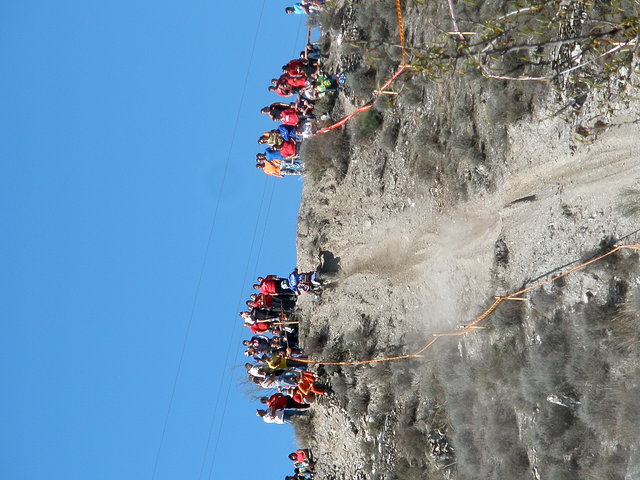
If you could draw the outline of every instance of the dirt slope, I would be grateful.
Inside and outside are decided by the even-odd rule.
[[[537,98],[527,115],[499,126],[491,123],[489,106],[496,91],[482,87],[468,88],[457,77],[422,90],[423,107],[408,108],[399,103],[386,112],[384,128],[372,139],[352,144],[347,172],[305,179],[298,229],[298,260],[300,269],[322,268],[337,280],[321,297],[304,297],[299,303],[304,345],[315,360],[359,360],[412,352],[437,332],[454,330],[483,311],[495,298],[566,265],[572,265],[616,241],[640,244],[638,218],[622,216],[619,206],[622,190],[640,187],[640,110],[636,104],[616,105],[616,114],[597,110],[597,92],[578,116],[559,118],[552,115],[561,105],[554,91]],[[529,301],[503,306],[478,333],[442,340],[421,359],[354,367],[323,367],[320,372],[335,393],[315,407],[310,425],[299,426],[300,441],[311,444],[319,458],[319,478],[639,478],[638,434],[640,423],[640,352],[638,348],[640,279],[637,253],[626,251],[529,295]],[[481,162],[472,151],[450,149],[457,136],[450,133],[447,148],[430,154],[435,160],[424,165],[417,136],[425,135],[425,123],[440,132],[462,108],[467,114],[459,126],[483,145]],[[596,111],[604,126],[585,142],[575,129]],[[391,148],[382,141],[388,124],[396,125],[396,141]],[[351,100],[339,99],[346,110]]]
[[[620,190],[640,184],[639,126],[631,123],[605,132],[591,145],[551,142],[550,130],[559,130],[562,124],[548,124],[535,129],[524,123],[511,129],[512,146],[505,175],[494,192],[481,194],[459,203],[437,208],[432,197],[415,195],[394,211],[368,208],[366,218],[359,217],[360,202],[353,188],[342,194],[338,185],[326,212],[321,246],[299,250],[301,268],[316,268],[321,250],[339,259],[338,285],[327,291],[321,299],[305,298],[302,302],[302,315],[311,322],[305,342],[311,342],[319,360],[365,359],[391,353],[410,352],[414,346],[427,340],[430,333],[450,330],[471,320],[496,295],[504,294],[547,272],[574,261],[598,247],[606,237],[620,238],[638,230],[637,220],[620,216],[617,206]],[[331,459],[329,471],[360,471],[371,475],[371,464],[388,473],[396,471],[393,448],[385,445],[384,430],[375,442],[367,424],[370,410],[348,412],[338,403],[318,408],[315,422],[321,434],[315,436],[320,457]],[[569,277],[557,302],[571,308],[587,300],[606,305],[614,270],[601,270],[595,275],[592,270]],[[367,367],[346,367],[334,373],[333,382],[341,374],[354,379],[343,394],[346,401],[357,392],[376,388],[375,382],[391,382],[407,368],[423,368],[419,366],[393,365],[391,377],[362,376]],[[490,347],[491,336],[502,334],[494,330],[466,336],[456,349],[456,341],[447,341],[438,348],[461,352],[461,358],[469,359]],[[386,403],[387,414],[402,415],[407,391],[394,393],[391,400],[368,393],[370,404]],[[419,397],[426,387],[413,378],[404,388],[413,388]],[[636,270],[624,277],[629,289],[639,284]],[[317,215],[318,194],[305,192],[305,202],[312,202]],[[369,441],[378,452],[372,457],[366,454],[362,444]],[[530,337],[535,329],[524,320],[521,327]],[[636,233],[624,239],[629,242],[640,240]],[[365,339],[368,334],[376,337],[371,346]],[[331,211],[330,207],[335,201],[341,212]],[[301,229],[315,227],[301,222]],[[505,247],[508,251],[508,260],[503,260]],[[310,338],[320,338],[323,345]]]

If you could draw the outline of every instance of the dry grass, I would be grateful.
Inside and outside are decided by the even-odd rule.
[[[622,191],[619,197],[619,202],[618,207],[623,216],[630,217],[634,217],[640,215],[640,189],[632,188],[627,188]]]
[[[328,175],[333,175],[339,178],[343,177],[348,169],[350,148],[350,139],[344,130],[335,130],[325,134],[316,136],[306,140],[302,143],[300,155],[304,162],[306,174],[317,181]]]
[[[531,478],[533,466],[542,478],[624,478],[629,448],[637,446],[637,433],[640,429],[640,361],[637,342],[640,338],[640,304],[625,286],[638,272],[637,260],[617,255],[606,260],[624,282],[611,282],[608,298],[587,304],[567,305],[561,287],[550,293],[538,292],[530,306],[516,302],[493,317],[482,344],[469,353],[463,340],[458,348],[434,348],[429,363],[400,362],[376,367],[327,367],[337,403],[354,419],[369,414],[371,432],[382,435],[383,451],[395,452],[395,470],[391,478],[413,479],[432,478],[457,478],[508,479]],[[549,94],[548,85],[480,80],[477,69],[459,60],[455,70],[432,67],[433,75],[461,76],[449,83],[451,92],[444,92],[429,80],[430,75],[407,77],[404,89],[379,119],[362,117],[355,128],[349,127],[354,137],[370,139],[377,150],[389,152],[397,148],[398,124],[391,114],[419,108],[424,116],[408,137],[407,173],[427,182],[444,179],[464,191],[473,180],[461,175],[466,168],[479,165],[492,170],[484,151],[505,151],[506,126],[526,118],[538,98]],[[397,53],[383,44],[383,37],[393,37],[395,32],[388,8],[393,2],[355,2],[361,44],[344,44],[345,58],[357,53],[361,60],[348,68],[346,95],[356,105],[368,99],[380,80],[392,70]],[[346,359],[354,351],[360,359],[379,355],[384,351],[372,318],[372,324],[339,337],[327,336],[308,345],[323,358]],[[336,142],[327,137],[310,146],[308,170],[314,178],[348,171],[348,157],[335,163],[333,157],[350,148],[336,150]],[[517,8],[514,2],[487,1],[456,3],[465,28],[491,28],[477,19],[494,19]],[[514,75],[551,68],[549,62],[527,66],[538,59],[528,51],[526,55],[501,55],[492,62],[493,67]],[[494,32],[499,42],[534,41],[536,35],[556,34],[557,28],[535,34],[536,19],[527,17],[525,25]],[[430,453],[429,432],[440,429],[452,447],[454,459]],[[624,215],[633,216],[640,212],[640,188],[622,193],[620,209]],[[601,18],[616,20],[613,3],[598,0],[584,4]],[[322,18],[328,29],[344,32],[351,27],[343,10],[334,18]],[[548,395],[567,396],[581,403],[571,408],[547,402]],[[382,465],[377,442],[362,443],[373,464]],[[558,7],[556,3],[527,1],[524,6]],[[385,417],[390,420],[393,435],[386,433]],[[426,105],[425,98],[433,99],[434,105]],[[622,10],[633,7],[622,1]],[[447,36],[448,48],[456,47]],[[533,33],[522,34],[530,26]]]

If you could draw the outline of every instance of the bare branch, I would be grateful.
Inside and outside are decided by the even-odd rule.
[[[480,63],[480,67],[484,76],[488,78],[500,80],[517,81],[548,81],[580,69],[595,62],[599,59],[611,54],[629,45],[636,45],[637,38],[636,38],[623,42],[592,59],[552,75],[536,77],[530,77],[526,76],[520,77],[515,77],[496,75],[491,72],[485,64]]]
[[[449,10],[450,16],[452,21],[453,29],[458,37],[459,38],[463,41],[467,41],[466,40],[464,36],[461,32],[458,26],[455,12],[453,4],[453,0],[448,0]]]
[[[537,7],[527,7],[516,10],[508,13],[495,19],[496,22],[516,15],[530,11],[532,11],[536,12],[543,9],[544,8],[539,6]]]

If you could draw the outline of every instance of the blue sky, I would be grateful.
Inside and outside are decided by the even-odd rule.
[[[260,478],[283,478],[292,468],[285,455],[295,447],[290,428],[264,424],[253,414],[257,406],[240,385],[241,338],[245,338],[237,314],[257,274],[288,273],[295,265],[295,227],[302,180],[268,178],[253,167],[258,135],[274,125],[259,114],[259,108],[277,100],[265,89],[281,65],[301,51],[307,36],[303,18],[284,15],[285,0],[254,0],[244,3],[209,1],[31,1],[0,3],[0,98],[1,220],[3,333],[0,337],[0,409],[4,413],[0,430],[0,478],[13,480],[66,479],[209,479],[260,471]],[[183,345],[184,354],[163,441],[159,448]],[[249,57],[257,31],[257,48],[252,62]],[[208,258],[204,261],[212,224],[213,231]],[[248,70],[246,95],[241,95]]]

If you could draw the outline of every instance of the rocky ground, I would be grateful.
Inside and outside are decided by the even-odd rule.
[[[482,312],[495,298],[576,264],[617,243],[640,243],[638,217],[623,215],[621,192],[640,186],[640,107],[630,99],[635,74],[610,77],[610,88],[581,88],[578,109],[570,85],[521,85],[453,74],[428,83],[415,72],[403,77],[397,88],[401,95],[384,97],[375,131],[363,133],[363,124],[350,124],[343,162],[306,176],[298,226],[298,260],[301,270],[320,268],[336,280],[320,297],[306,296],[299,303],[304,347],[319,361],[361,360],[413,352],[436,332],[453,331]],[[464,336],[442,339],[420,358],[360,366],[321,366],[322,379],[335,391],[316,406],[309,422],[297,425],[300,440],[315,449],[320,479],[367,478],[401,479],[422,478],[640,478],[640,375],[638,336],[640,325],[640,266],[636,251],[622,251],[592,266],[526,295],[527,301],[503,303],[481,329]],[[357,31],[357,4],[350,7],[333,35],[328,65],[362,70],[352,52],[334,39]],[[428,40],[417,2],[407,8],[408,41],[416,44]],[[360,100],[353,88],[346,88],[333,107],[332,116],[349,110]],[[431,25],[448,19],[445,2],[432,10]],[[621,84],[627,87],[625,96],[614,95]],[[634,57],[629,72],[638,66]]]

